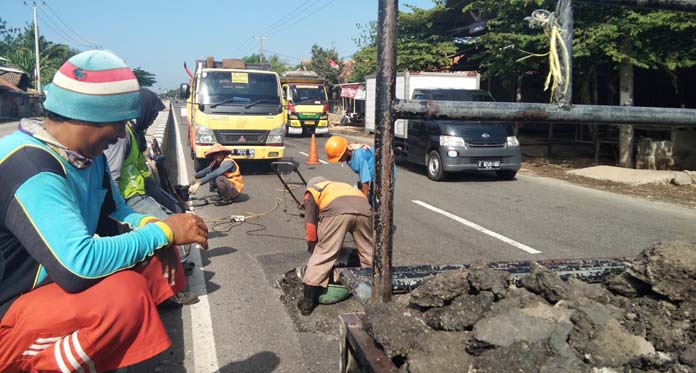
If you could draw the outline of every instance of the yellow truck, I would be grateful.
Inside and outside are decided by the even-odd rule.
[[[180,97],[186,100],[188,129],[188,135],[193,159],[197,170],[206,166],[204,154],[215,143],[219,143],[229,149],[235,158],[270,161],[283,157],[285,148],[284,144],[286,115],[284,110],[279,77],[275,72],[270,71],[270,65],[245,64],[242,60],[228,59],[217,61],[210,57],[205,60],[196,61],[194,74],[187,70],[191,78],[189,83],[185,83],[180,86]]]
[[[282,87],[284,102],[284,107],[287,114],[286,123],[285,123],[287,134],[292,135],[314,134],[321,135],[328,133],[328,100],[324,80],[318,76],[315,72],[307,71],[290,71],[282,74],[280,79]]]

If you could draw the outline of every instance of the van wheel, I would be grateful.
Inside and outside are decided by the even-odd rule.
[[[517,170],[498,170],[500,171],[496,171],[496,174],[499,179],[504,180],[514,180],[517,172]]]
[[[446,175],[443,170],[442,161],[439,153],[437,150],[433,150],[429,152],[426,161],[427,173],[428,178],[434,181],[440,181],[444,179]]]

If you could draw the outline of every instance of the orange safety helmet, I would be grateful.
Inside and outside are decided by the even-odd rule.
[[[222,153],[231,154],[231,151],[220,144],[218,143],[214,143],[209,150],[205,152],[205,156],[206,158],[210,158],[218,153]]]
[[[348,145],[348,141],[344,137],[340,136],[331,136],[325,144],[325,152],[329,162],[332,163],[337,163],[345,153],[347,149]]]

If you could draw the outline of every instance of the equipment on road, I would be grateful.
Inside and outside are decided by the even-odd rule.
[[[307,160],[305,163],[309,165],[316,165],[320,164],[318,157],[316,141],[315,135],[313,133],[311,139],[310,143],[310,147]]]
[[[287,158],[280,161],[272,162],[271,165],[286,190],[297,204],[298,210],[303,210],[304,206],[300,198],[296,197],[293,191],[295,188],[291,187],[291,185],[298,186],[298,185],[302,186],[302,190],[303,194],[305,189],[307,182],[298,169],[299,165],[298,162],[291,158]],[[302,182],[292,181],[287,181],[284,175],[290,174],[296,172]]]
[[[319,304],[332,304],[337,303],[344,300],[348,298],[351,294],[350,290],[345,286],[340,285],[336,284],[330,284],[320,293],[319,300]]]

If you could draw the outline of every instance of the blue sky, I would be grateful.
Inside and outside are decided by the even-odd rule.
[[[123,58],[130,67],[139,67],[156,74],[155,90],[176,88],[178,84],[187,80],[183,67],[184,60],[191,66],[196,59],[214,56],[218,59],[237,58],[258,52],[258,40],[252,39],[253,35],[269,35],[263,42],[265,54],[276,53],[292,65],[310,57],[311,46],[315,43],[325,48],[335,47],[341,57],[350,56],[357,50],[354,40],[360,33],[355,24],[365,24],[377,18],[377,0],[276,0],[254,1],[224,0],[220,1],[138,0],[44,0],[48,5],[38,9],[40,33],[52,41],[68,44],[80,50],[89,49],[88,44],[94,44],[113,51]],[[13,27],[22,27],[32,20],[32,8],[20,0],[0,0],[0,17]],[[433,6],[433,0],[409,0],[400,2],[401,10],[407,4],[427,9]],[[194,4],[210,4],[204,6]]]

